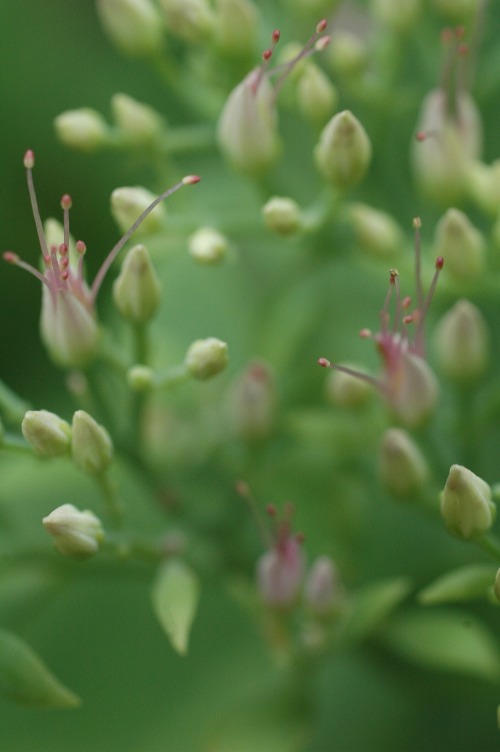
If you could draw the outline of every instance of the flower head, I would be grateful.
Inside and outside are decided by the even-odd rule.
[[[84,279],[83,262],[86,247],[82,240],[76,242],[74,258],[70,248],[69,213],[72,204],[71,197],[65,193],[61,200],[64,217],[63,235],[59,244],[48,244],[39,211],[32,174],[35,160],[33,151],[28,150],[24,157],[29,193],[43,261],[43,272],[20,259],[18,255],[10,251],[4,253],[4,260],[28,271],[41,281],[43,286],[41,321],[41,336],[50,354],[57,363],[65,367],[84,367],[96,353],[99,340],[99,333],[95,308],[95,300],[106,273],[119,252],[140,225],[157,205],[183,185],[197,183],[200,178],[196,176],[188,176],[156,198],[140,215],[106,257],[91,286]]]
[[[361,330],[360,337],[374,341],[382,360],[382,374],[378,379],[342,365],[335,364],[324,358],[320,358],[318,362],[322,367],[334,368],[362,379],[374,385],[382,394],[397,417],[406,425],[415,426],[422,422],[429,414],[435,405],[438,395],[437,381],[425,358],[425,321],[444,261],[442,257],[436,258],[434,275],[428,294],[424,296],[421,274],[420,245],[419,229],[421,224],[418,218],[414,220],[416,236],[415,246],[417,307],[410,312],[411,298],[401,296],[398,271],[391,268],[389,276],[389,287],[380,316],[381,327],[379,332],[375,333],[368,329]],[[392,323],[390,316],[390,304],[395,297],[395,311]]]

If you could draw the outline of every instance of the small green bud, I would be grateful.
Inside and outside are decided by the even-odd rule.
[[[361,203],[354,203],[348,209],[356,240],[359,245],[367,254],[379,258],[386,258],[399,252],[403,244],[403,233],[394,219],[388,214]]]
[[[161,298],[161,284],[153,266],[148,251],[144,245],[137,245],[130,249],[125,258],[119,275],[113,284],[113,301],[123,317],[135,324],[144,324],[154,316],[158,309]]]
[[[491,165],[487,165],[482,162],[478,161],[471,162],[467,171],[467,179],[468,193],[476,202],[483,211],[494,217],[498,215],[500,204],[500,160],[495,160]]]
[[[154,109],[147,105],[140,102],[125,94],[117,93],[111,98],[111,103],[114,119],[118,127],[128,143],[134,146],[141,146],[148,145],[155,142],[160,134],[165,124],[164,120]]]
[[[423,490],[429,478],[429,470],[427,462],[417,445],[406,431],[396,428],[386,430],[381,441],[379,452],[379,476],[382,483],[389,492],[400,499],[410,499]]]
[[[299,109],[306,118],[314,124],[321,125],[328,119],[336,108],[338,100],[338,93],[335,87],[328,77],[318,66],[311,62],[309,62],[299,79],[297,86],[297,101]]]
[[[251,0],[216,0],[216,21],[214,30],[216,43],[220,50],[232,56],[242,57],[252,52],[256,43],[259,24],[259,10]]]
[[[132,391],[141,392],[147,391],[153,387],[155,382],[155,375],[153,369],[146,366],[136,365],[129,369],[127,376],[127,382]]]
[[[71,428],[69,424],[54,413],[44,410],[26,412],[21,426],[23,435],[28,442],[32,445],[36,453],[42,457],[51,457],[62,456],[68,454],[71,446]]]
[[[329,47],[329,61],[334,73],[346,78],[355,77],[359,76],[366,69],[369,58],[368,48],[364,40],[359,36],[348,31],[337,31],[334,35],[332,43]]]
[[[447,274],[452,275],[456,280],[465,282],[481,275],[484,270],[486,249],[482,233],[474,227],[468,218],[462,211],[452,208],[445,213],[438,223],[435,234],[433,249],[435,254],[442,256],[446,259]]]
[[[440,320],[435,331],[435,350],[441,370],[450,379],[460,383],[464,383],[475,380],[483,374],[487,366],[490,353],[490,335],[485,321],[479,309],[468,300],[462,299],[457,302]]]
[[[452,534],[465,540],[481,536],[491,528],[495,518],[496,508],[492,500],[492,494],[490,486],[482,479],[463,466],[452,465],[444,490],[441,495],[441,512],[448,530]]]
[[[113,447],[111,439],[107,431],[101,426],[87,413],[82,410],[78,410],[74,414],[72,424],[72,454],[75,464],[84,472],[90,475],[101,475],[111,463],[113,454]]]
[[[153,55],[161,50],[163,39],[163,25],[157,9],[151,0],[97,0],[97,9],[102,26],[116,46],[126,54],[133,56],[146,56]]]
[[[206,0],[159,0],[166,22],[168,32],[188,43],[198,43],[210,36],[214,23],[213,12]]]
[[[262,212],[265,225],[268,229],[277,234],[285,236],[292,235],[299,231],[301,227],[301,210],[296,201],[288,197],[272,196],[262,208]]]
[[[374,17],[396,34],[403,34],[413,29],[421,8],[420,0],[372,0],[372,4]]]
[[[373,386],[366,381],[339,370],[332,370],[329,374],[325,382],[326,394],[327,399],[333,404],[348,409],[356,409],[366,404],[373,394]],[[360,372],[363,370],[352,364],[344,364],[348,367]]]
[[[220,263],[225,257],[229,247],[229,242],[227,238],[216,230],[209,227],[201,227],[188,238],[188,249],[190,254],[194,260],[203,265],[214,265]]]
[[[141,187],[121,187],[114,190],[111,195],[111,212],[121,231],[125,233],[137,219],[151,204],[156,199],[156,195]],[[153,209],[143,221],[141,225],[140,231],[145,234],[152,234],[158,232],[162,225],[166,215],[166,211],[163,204],[159,204]]]
[[[190,346],[187,352],[185,360],[185,366],[190,375],[195,378],[201,380],[205,380],[219,373],[227,366],[228,360],[228,347],[226,343],[213,337],[202,340],[196,340]]]
[[[439,386],[435,375],[425,359],[410,352],[405,352],[402,356],[402,366],[395,396],[391,401],[390,406],[396,416],[405,426],[413,428],[420,426],[425,423],[435,410],[439,395]]]
[[[321,133],[320,140],[315,149],[315,159],[318,168],[325,178],[336,187],[345,190],[352,187],[362,180],[368,168],[371,158],[371,145],[365,130],[359,121],[350,111],[346,110],[335,115],[327,124]]]
[[[106,145],[109,139],[109,128],[106,122],[100,113],[90,108],[81,108],[81,109],[65,111],[55,118],[54,123],[56,133],[61,142],[66,146],[86,152],[93,152]]]
[[[105,538],[101,522],[90,510],[79,511],[73,504],[63,504],[42,520],[45,529],[54,539],[54,546],[62,554],[77,559],[86,559],[97,553],[99,546]]]

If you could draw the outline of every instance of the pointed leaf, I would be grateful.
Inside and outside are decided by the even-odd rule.
[[[161,625],[169,638],[174,649],[179,653],[183,655],[187,653],[190,629],[196,612],[199,599],[199,581],[194,572],[183,562],[177,559],[173,559],[164,563],[159,569],[153,583],[151,596],[154,611]]]
[[[15,635],[5,630],[0,630],[0,691],[9,699],[23,705],[42,708],[71,708],[77,706],[82,702],[74,693],[63,685],[59,681],[36,654],[25,642]]]
[[[498,567],[484,564],[472,564],[455,569],[441,576],[420,591],[418,595],[419,602],[424,605],[434,605],[471,600],[475,598],[484,598],[492,588]]]
[[[351,643],[364,639],[377,630],[386,619],[407,595],[411,588],[411,584],[407,578],[398,578],[390,580],[371,583],[355,594],[345,628],[346,637]]]

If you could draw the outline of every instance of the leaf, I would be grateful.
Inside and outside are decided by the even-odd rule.
[[[372,583],[355,594],[345,628],[347,639],[354,642],[362,640],[378,629],[385,620],[397,607],[411,589],[411,582],[406,578],[397,578],[390,580]]]
[[[197,576],[185,563],[178,559],[171,559],[163,564],[158,571],[152,587],[152,601],[153,609],[160,623],[170,640],[173,647],[179,654],[183,655],[187,653],[190,629],[197,609],[199,598],[199,582]]]
[[[444,603],[467,601],[476,598],[484,598],[493,585],[498,567],[484,564],[472,564],[455,569],[441,576],[421,590],[417,597],[419,602],[423,605],[436,605]]]
[[[80,698],[62,684],[52,673],[32,649],[25,642],[15,635],[5,630],[0,630],[0,691],[9,699],[20,704],[47,709],[54,708],[73,708],[81,704]]]
[[[383,634],[384,643],[392,650],[408,660],[430,668],[495,680],[500,679],[500,656],[499,649],[493,637],[484,624],[464,611],[441,610],[432,612],[419,610],[408,612],[391,620]]]

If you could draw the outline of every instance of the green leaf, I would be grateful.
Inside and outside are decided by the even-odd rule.
[[[170,640],[173,647],[179,654],[183,655],[187,653],[190,629],[197,609],[199,598],[199,581],[194,572],[183,562],[177,559],[173,559],[164,563],[159,569],[153,584],[151,593],[153,609],[160,623]]]
[[[356,593],[353,600],[347,621],[344,627],[347,638],[350,642],[360,641],[376,631],[407,595],[411,588],[411,582],[406,578],[398,578],[390,580],[372,583]]]
[[[429,668],[464,674],[494,680],[500,679],[500,653],[496,641],[484,625],[464,611],[441,610],[432,612],[419,610],[408,612],[391,620],[383,634],[384,643],[401,657]]]
[[[498,567],[482,564],[472,564],[455,569],[441,576],[421,590],[417,597],[419,602],[423,605],[436,605],[444,603],[467,601],[476,598],[484,598],[493,585]]]
[[[17,703],[33,707],[46,708],[71,708],[79,706],[81,701],[74,693],[63,685],[59,681],[30,647],[22,640],[15,635],[5,630],[0,630],[0,691],[9,699]]]

